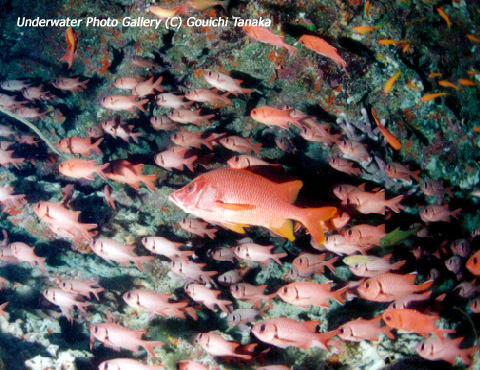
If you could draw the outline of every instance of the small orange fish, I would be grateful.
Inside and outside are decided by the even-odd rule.
[[[406,40],[400,40],[384,39],[380,39],[382,40],[378,40],[378,44],[381,45],[385,46],[392,45],[397,45],[406,44]]]
[[[480,71],[473,70],[469,70],[467,73],[470,75],[475,75],[480,73]]]
[[[309,49],[329,58],[344,69],[347,74],[347,68],[346,70],[347,65],[346,61],[341,58],[337,51],[337,49],[329,44],[324,40],[319,37],[311,35],[302,35],[299,40],[301,44]]]
[[[451,23],[448,17],[443,10],[443,7],[439,7],[438,9],[437,7],[437,11],[440,15],[447,23],[447,26],[449,30],[451,26]]]
[[[392,88],[394,84],[400,75],[401,73],[401,71],[397,71],[395,74],[395,75],[388,79],[388,80],[385,85],[384,89],[384,93],[388,93]],[[378,122],[377,123],[378,125]]]
[[[468,79],[459,79],[459,83],[464,86],[476,86],[479,84],[475,82]]]
[[[458,91],[461,89],[458,86],[451,82],[444,80],[442,80],[438,82],[438,84],[444,87],[448,87],[453,88]]]
[[[305,281],[299,281],[283,286],[277,291],[277,295],[285,302],[304,308],[308,308],[311,306],[319,306],[327,308],[329,307],[328,300],[333,299],[343,306],[344,302],[344,293],[348,290],[346,286],[340,289],[333,291],[330,289],[333,283],[332,281],[322,284]]]
[[[425,95],[421,98],[421,102],[425,102],[430,101],[438,97],[445,96],[443,95],[448,95],[448,93],[430,93]]]
[[[140,186],[140,182],[143,182],[150,190],[154,191],[155,187],[156,175],[142,175],[143,164],[138,164],[136,165],[126,160],[121,159],[110,162],[110,172],[106,174],[109,179],[120,183],[124,183],[129,185],[138,190]]]
[[[67,48],[67,52],[63,57],[59,59],[58,64],[62,61],[66,61],[68,65],[68,68],[71,68],[71,64],[72,65],[75,52],[78,50],[78,40],[74,30],[71,26],[67,28],[66,32]]]
[[[408,89],[417,90],[417,91],[421,89],[410,79],[408,79],[408,83],[409,82],[406,86]]]
[[[199,344],[210,356],[215,357],[228,357],[238,359],[250,360],[252,356],[248,354],[243,354],[240,352],[251,352],[251,349],[256,346],[256,343],[251,345],[243,346],[236,342],[226,340],[221,335],[216,333],[211,332],[209,333],[201,333],[197,334],[196,339]]]
[[[301,121],[303,118],[307,118],[305,114],[296,114],[294,108],[280,109],[275,108],[270,106],[260,106],[262,107],[257,107],[251,111],[251,117],[256,121],[264,124],[270,126],[275,126],[287,129],[289,128],[288,124],[291,123],[300,128],[302,128]]]
[[[434,73],[430,73],[427,77],[429,78],[433,78],[442,76],[442,73],[436,72],[432,72]]]
[[[187,232],[191,233],[200,237],[208,236],[211,240],[215,238],[215,233],[219,230],[215,228],[207,228],[208,223],[200,221],[200,220],[192,218],[183,218],[178,223],[179,227]]]
[[[375,111],[372,107],[372,114],[378,127],[384,136],[389,145],[396,150],[400,150],[402,147],[402,145],[395,136],[388,131],[386,129],[380,122],[377,118],[376,115]]]
[[[470,34],[466,36],[470,41],[480,43],[480,39],[473,35]]]
[[[353,31],[358,34],[362,34],[362,35],[366,33],[370,32],[376,29],[380,28],[380,26],[368,26],[364,25],[366,26],[358,26],[353,28]]]
[[[365,17],[367,17],[368,19],[369,15],[369,10],[371,5],[370,1],[367,0],[365,4]]]
[[[426,315],[414,309],[393,309],[389,308],[384,311],[383,318],[387,326],[399,330],[409,331],[429,337],[430,333],[434,333],[437,337],[442,338],[442,333],[455,333],[455,330],[447,329],[440,329],[434,325],[434,322],[441,319],[437,316]]]

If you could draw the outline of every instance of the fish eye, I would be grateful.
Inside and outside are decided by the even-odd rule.
[[[62,284],[63,287],[66,287],[67,285],[64,281]]]
[[[349,198],[347,198],[346,201],[347,204],[350,204],[351,202]]]
[[[426,348],[425,347],[423,342],[420,346],[420,350],[422,351]]]
[[[371,285],[367,282],[365,285],[366,288],[368,289],[370,286]]]
[[[211,77],[213,74],[213,72],[209,71],[211,72],[207,72],[207,76]]]
[[[385,165],[385,169],[388,170],[392,169],[391,168],[391,166],[392,165],[389,164]]]
[[[187,188],[187,191],[192,191],[193,189],[193,185],[189,185]]]
[[[97,333],[98,333],[98,328],[96,325],[94,328],[94,332]]]
[[[352,236],[353,232],[351,229],[347,231],[347,235]]]
[[[477,257],[474,257],[473,259],[473,263],[476,264],[477,264],[478,260]]]
[[[266,325],[264,324],[263,323],[260,327],[260,328],[259,332],[262,333],[264,333],[266,329]]]
[[[288,288],[286,287],[284,287],[282,291],[283,291],[284,294],[287,294],[288,292]]]
[[[107,362],[104,366],[104,369],[107,370],[108,370],[109,365],[108,364]]]
[[[173,140],[176,140],[178,136],[176,135],[178,134],[175,134],[172,136]]]
[[[131,292],[127,293],[127,298],[130,299],[131,297],[131,293],[129,293]]]
[[[478,300],[474,300],[476,301],[473,301],[473,307],[476,308],[477,308],[478,304]]]
[[[198,335],[198,340],[202,339],[203,337],[203,333],[202,333]]]
[[[426,208],[424,208],[423,212],[424,214],[428,214],[428,209]]]
[[[239,156],[235,156],[234,159],[235,162],[239,162],[240,159]]]
[[[345,330],[344,332],[344,328],[341,328],[339,332],[341,333],[339,334],[344,334]]]
[[[391,321],[392,319],[391,315],[387,314],[389,315],[385,315],[385,320],[387,321]]]
[[[49,290],[47,290],[49,289],[45,290],[45,294],[48,295],[49,294]]]
[[[429,188],[428,187],[427,183],[426,182],[422,184],[422,188],[425,189]]]
[[[233,287],[234,291],[239,291],[239,286],[238,285],[234,285]]]

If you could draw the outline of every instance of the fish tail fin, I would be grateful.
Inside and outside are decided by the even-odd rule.
[[[195,312],[195,308],[190,306],[188,306],[184,308],[184,312],[191,316],[193,320],[197,321],[198,319],[198,318]]]
[[[316,347],[329,351],[328,346],[331,338],[339,333],[339,329],[324,333],[315,333],[315,338],[312,343],[311,346]],[[335,344],[332,343],[334,347],[338,349]]]
[[[345,295],[348,288],[348,286],[346,286],[342,288],[335,291],[331,291],[332,295],[331,299],[335,300],[336,301],[342,305],[344,305],[344,293]]]
[[[226,97],[231,93],[227,92],[219,96],[219,100],[223,101],[224,103],[228,105],[232,105],[232,101]]]
[[[244,95],[250,93],[254,92],[253,91],[252,89],[242,88],[242,92]]]
[[[277,253],[279,254],[271,255],[270,258],[276,262],[281,266],[283,266],[282,261],[281,263],[280,258],[283,258],[287,256],[289,254],[285,253]]]
[[[259,148],[263,145],[260,143],[256,143],[258,144],[254,144],[253,147],[253,151],[259,155],[261,155]]]
[[[141,346],[153,357],[155,357],[154,347],[162,346],[166,343],[159,341],[142,341],[142,342]]]
[[[187,167],[191,172],[195,172],[194,171],[193,165],[195,161],[196,161],[198,157],[197,156],[193,156],[189,158],[188,158],[186,163],[185,164]]]
[[[302,219],[298,221],[300,221],[308,230],[313,239],[319,244],[323,244],[325,238],[324,235],[324,231],[320,221],[325,221],[331,218],[336,214],[337,210],[335,207],[321,207],[317,208],[304,209],[303,212]]]
[[[148,99],[145,99],[141,100],[135,103],[135,106],[140,110],[143,112],[145,112],[145,108],[142,106],[145,104],[150,100]]]
[[[395,339],[395,337],[391,330],[393,329],[387,326],[385,326],[380,328],[380,331],[390,339],[393,340]]]
[[[478,349],[477,345],[476,347],[475,345],[474,347],[466,349],[461,349],[458,354],[461,358],[467,367],[468,366],[470,365],[473,358],[473,357]]]
[[[105,174],[104,170],[109,168],[111,164],[107,163],[96,168],[98,174],[102,179],[107,180],[106,174]]]
[[[337,261],[339,259],[338,255],[337,257],[331,259],[327,261],[326,260],[324,265],[330,270],[330,271],[334,273],[336,272],[336,269],[333,265],[333,263]]]
[[[216,236],[216,231],[217,233],[218,229],[207,229],[205,232],[205,233],[209,238],[213,240]]]
[[[396,213],[400,213],[401,212],[399,211],[404,209],[404,206],[400,204],[400,201],[405,197],[402,195],[400,195],[396,197],[385,202],[385,206],[390,209],[394,212]]]
[[[6,312],[5,314],[4,309],[9,303],[10,302],[6,302],[1,305],[0,306],[0,315],[5,318],[6,318]]]
[[[409,175],[413,178],[418,182],[419,181],[420,181],[419,175],[421,172],[421,170],[416,170],[418,171],[414,171]]]
[[[231,312],[232,304],[232,302],[227,300],[219,300],[215,302],[221,310],[227,314]]]
[[[135,258],[135,264],[139,271],[143,272],[143,268],[141,263],[144,262],[152,261],[155,258],[152,256],[141,256]]]
[[[163,90],[160,86],[161,81],[162,83],[163,77],[164,76],[160,76],[156,81],[153,86],[153,89],[157,90],[159,92],[163,92]]]
[[[92,148],[89,150],[92,150],[98,154],[102,154],[101,150],[98,148],[99,144],[105,139],[103,138],[101,138],[92,144]]]
[[[155,182],[157,178],[156,175],[142,175],[140,179],[145,185],[147,188],[153,191],[155,190]]]
[[[60,58],[57,64],[58,64],[63,61],[64,61],[68,64],[68,68],[72,68],[71,67],[73,63],[73,59],[74,57],[73,48],[71,51],[70,47],[67,52],[64,56]]]
[[[401,268],[406,262],[406,260],[401,260],[403,261],[399,261],[394,263],[390,266],[391,270],[396,270]]]
[[[458,208],[460,209],[457,209],[451,212],[451,217],[453,217],[458,220],[457,214],[461,212],[462,210],[462,208]]]

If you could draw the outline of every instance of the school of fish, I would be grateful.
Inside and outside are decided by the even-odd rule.
[[[44,138],[29,135],[13,118],[26,120],[41,128],[43,120],[62,117],[56,106],[58,96],[86,94],[98,81],[73,74],[37,84],[19,75],[0,82],[0,109],[12,115],[15,126],[0,124],[0,166],[20,179],[34,166],[48,168],[62,187],[57,194],[18,194],[12,181],[0,187],[0,204],[7,217],[33,216],[44,237],[69,241],[76,252],[85,251],[102,264],[120,264],[123,274],[142,276],[130,290],[112,291],[95,281],[78,278],[81,274],[57,275],[51,258],[37,254],[35,246],[6,234],[0,247],[1,273],[13,263],[41,270],[43,306],[61,312],[72,326],[75,320],[90,337],[90,352],[97,341],[112,350],[123,354],[91,360],[98,370],[150,370],[173,366],[179,370],[228,369],[232,360],[243,368],[274,370],[304,369],[282,355],[289,346],[313,358],[320,350],[334,366],[349,364],[350,342],[397,342],[408,335],[411,342],[408,356],[469,366],[480,366],[477,350],[480,308],[480,267],[479,228],[469,232],[461,226],[463,218],[474,217],[478,209],[466,208],[454,197],[459,188],[434,179],[400,154],[409,141],[379,113],[385,107],[366,105],[359,120],[337,113],[336,122],[326,123],[304,106],[274,105],[276,90],[258,100],[258,83],[235,78],[236,71],[204,69],[194,71],[202,87],[169,85],[163,66],[142,55],[145,49],[125,62],[142,73],[127,75],[111,73],[110,95],[97,96],[96,109],[109,118],[91,125],[77,136],[65,136],[53,144],[54,152],[42,145]],[[244,25],[244,38],[283,56],[283,62],[276,67],[278,76],[300,59],[312,60],[347,80],[354,75],[353,57],[340,48],[338,41],[311,31],[286,40],[274,26]],[[155,234],[140,233],[120,238],[112,232],[115,215],[130,209],[129,197],[165,200],[156,211],[165,214],[173,211],[176,224],[164,223]],[[175,16],[205,16],[205,12],[228,15],[232,5],[226,0],[188,0],[182,4],[150,5],[143,16],[164,19]],[[301,161],[299,141],[325,153],[324,173],[294,172],[292,161],[268,155],[273,150]],[[190,331],[156,338],[147,327],[129,327],[122,318],[147,313],[152,326],[159,320],[181,321]],[[441,79],[437,85],[448,90],[419,93],[417,104],[445,101],[448,95],[476,88],[475,73],[454,83]],[[67,53],[57,61],[69,72],[80,60],[83,32],[68,26],[65,34]],[[365,2],[365,25],[352,25],[352,33],[371,42],[383,29],[371,21],[373,2]],[[222,125],[222,114],[230,108],[262,134],[249,136]],[[383,93],[387,103],[403,80],[406,89],[418,89],[398,68],[386,75]],[[176,345],[187,342],[191,352],[181,351],[174,364],[166,365],[156,349]],[[378,44],[397,48],[405,55],[415,42],[408,36],[400,40],[377,38]],[[444,3],[431,15],[442,18],[449,30],[458,24],[449,20],[454,8]],[[167,292],[164,284],[148,275],[160,269],[178,286]],[[14,309],[10,301],[0,302],[0,320],[9,320]],[[153,150],[148,157],[123,150],[145,143]],[[85,185],[96,189],[80,202],[73,201]],[[148,130],[134,123],[141,116],[152,124]],[[250,109],[244,116],[234,107],[249,102]],[[108,299],[112,312],[102,312],[98,307]],[[150,141],[149,129],[164,141]],[[461,230],[452,237],[441,228]],[[479,39],[465,34],[470,43],[480,43]],[[429,79],[441,77],[443,73],[431,72]],[[480,191],[471,188],[472,198],[479,197]],[[452,319],[451,310],[457,310],[463,314]],[[80,210],[95,209],[85,217]],[[334,320],[329,313],[342,311]],[[2,284],[15,284],[2,277]],[[423,203],[413,204],[412,197]]]

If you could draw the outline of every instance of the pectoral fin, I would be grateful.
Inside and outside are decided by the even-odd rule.
[[[226,209],[233,211],[241,211],[252,210],[256,208],[254,205],[244,204],[231,204],[220,202],[217,201],[216,204]]]

